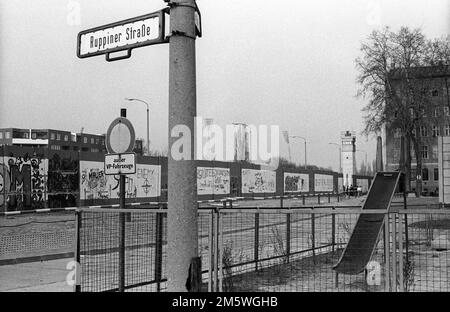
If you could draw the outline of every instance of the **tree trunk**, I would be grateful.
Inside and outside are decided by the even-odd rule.
[[[405,152],[406,150],[405,157],[405,172],[406,180],[405,178],[406,183],[405,188],[406,186],[406,191],[409,192],[411,191],[411,143],[411,136],[407,134],[405,141]]]
[[[422,162],[421,147],[421,143],[419,138],[413,138],[412,141],[413,141],[414,149],[416,157],[416,197],[420,197],[422,193]],[[419,133],[417,129],[415,133]]]

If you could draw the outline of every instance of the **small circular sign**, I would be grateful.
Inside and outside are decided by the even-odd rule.
[[[130,121],[123,117],[119,117],[114,120],[109,127],[106,136],[106,147],[109,153],[123,153],[132,152],[134,148],[135,142],[135,132],[133,127]]]

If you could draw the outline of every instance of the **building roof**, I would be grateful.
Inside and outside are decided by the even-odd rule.
[[[450,77],[450,65],[439,64],[441,65],[429,66],[411,67],[409,73],[411,75],[415,78],[419,78],[423,79],[428,78],[433,78]],[[407,71],[403,68],[398,68],[391,70],[390,74],[392,79],[399,79],[405,77]]]

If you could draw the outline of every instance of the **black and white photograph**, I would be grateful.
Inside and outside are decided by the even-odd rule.
[[[131,292],[154,293],[150,298],[165,298],[162,311],[226,310],[234,308],[284,310],[283,293],[429,293],[450,291],[450,0],[285,0],[130,0],[0,0],[0,293],[56,293]]]

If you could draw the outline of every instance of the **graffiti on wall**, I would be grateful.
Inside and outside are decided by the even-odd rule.
[[[198,195],[226,194],[230,194],[230,169],[226,168],[197,167],[197,191]]]
[[[320,174],[314,174],[314,181],[315,189],[314,187],[315,192],[333,192],[334,188],[333,176],[332,175]]]
[[[104,162],[80,161],[80,168],[81,172],[80,177],[81,200],[92,199],[114,199],[120,197],[119,186],[119,175],[106,175],[104,172]],[[136,174],[126,175],[125,180],[125,186],[126,198],[135,198],[156,197],[160,196],[160,185],[161,167],[157,165],[136,164]]]
[[[276,171],[262,170],[246,169],[242,169],[242,193],[276,193]]]
[[[284,191],[287,192],[309,192],[309,174],[288,173],[286,171],[284,174]]]
[[[3,207],[6,205],[8,211],[34,209],[38,209],[43,207],[47,198],[46,182],[48,167],[48,160],[43,159],[41,155],[30,155],[27,153],[22,156],[7,156],[0,158],[1,166],[0,170],[1,194],[0,201]]]

